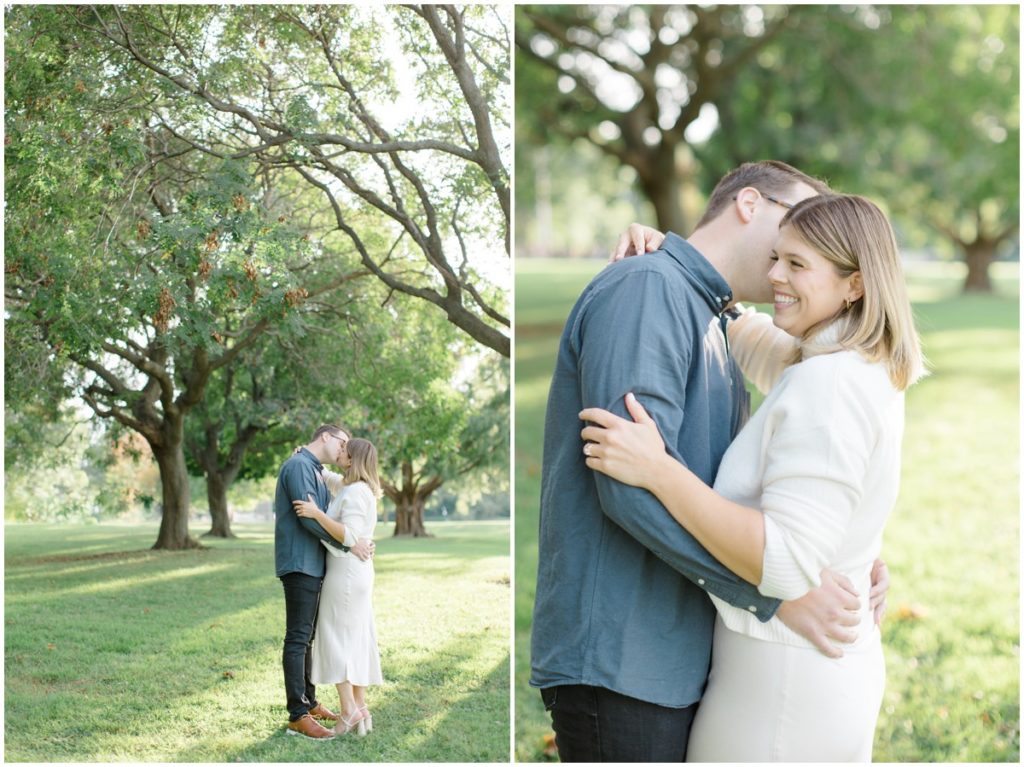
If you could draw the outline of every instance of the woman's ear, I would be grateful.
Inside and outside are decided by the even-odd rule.
[[[849,286],[850,292],[848,298],[851,303],[862,298],[864,293],[863,286],[862,275],[860,271],[851,273]]]

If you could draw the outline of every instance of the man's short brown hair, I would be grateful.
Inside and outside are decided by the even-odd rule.
[[[346,429],[332,424],[326,424],[318,427],[309,443],[317,441],[324,433],[337,437],[341,433],[345,434],[346,437],[350,436]]]
[[[816,190],[820,194],[827,194],[832,192],[828,185],[822,181],[809,176],[784,162],[773,160],[745,163],[731,171],[718,182],[709,199],[705,211],[696,228],[700,228],[714,219],[724,210],[739,191],[747,187],[757,188],[762,194],[781,196],[793,185],[801,182]]]

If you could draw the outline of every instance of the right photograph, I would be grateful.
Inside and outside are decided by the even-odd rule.
[[[1020,761],[1019,8],[1005,5],[911,6],[739,6],[517,5],[515,9],[515,760],[522,762],[1009,762]]]

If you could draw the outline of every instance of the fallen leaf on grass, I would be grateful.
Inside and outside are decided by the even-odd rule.
[[[905,603],[898,606],[894,616],[897,620],[918,620],[927,617],[929,611],[925,606],[918,604],[907,604]]]
[[[47,649],[50,650],[54,650],[56,649],[56,645],[52,643],[48,643],[47,645]]]
[[[543,756],[551,758],[557,758],[558,752],[554,734],[549,733],[543,736]]]
[[[229,679],[233,679],[235,676],[233,672],[231,671],[224,671],[222,675],[223,677],[224,678]]]

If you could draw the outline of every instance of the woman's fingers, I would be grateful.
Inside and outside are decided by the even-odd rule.
[[[608,261],[613,262],[621,260],[625,258],[631,242],[630,232],[628,231],[622,234],[618,239],[615,249],[611,255]]]
[[[596,426],[586,426],[581,432],[581,438],[586,442],[603,442],[607,435],[607,430],[604,428]]]
[[[618,416],[606,410],[599,408],[588,408],[583,410],[579,414],[580,420],[588,421],[592,423],[606,428],[614,425],[624,420]]]
[[[640,423],[650,423],[652,420],[645,408],[641,405],[632,392],[626,394],[625,399],[625,405],[627,410],[635,422]]]

